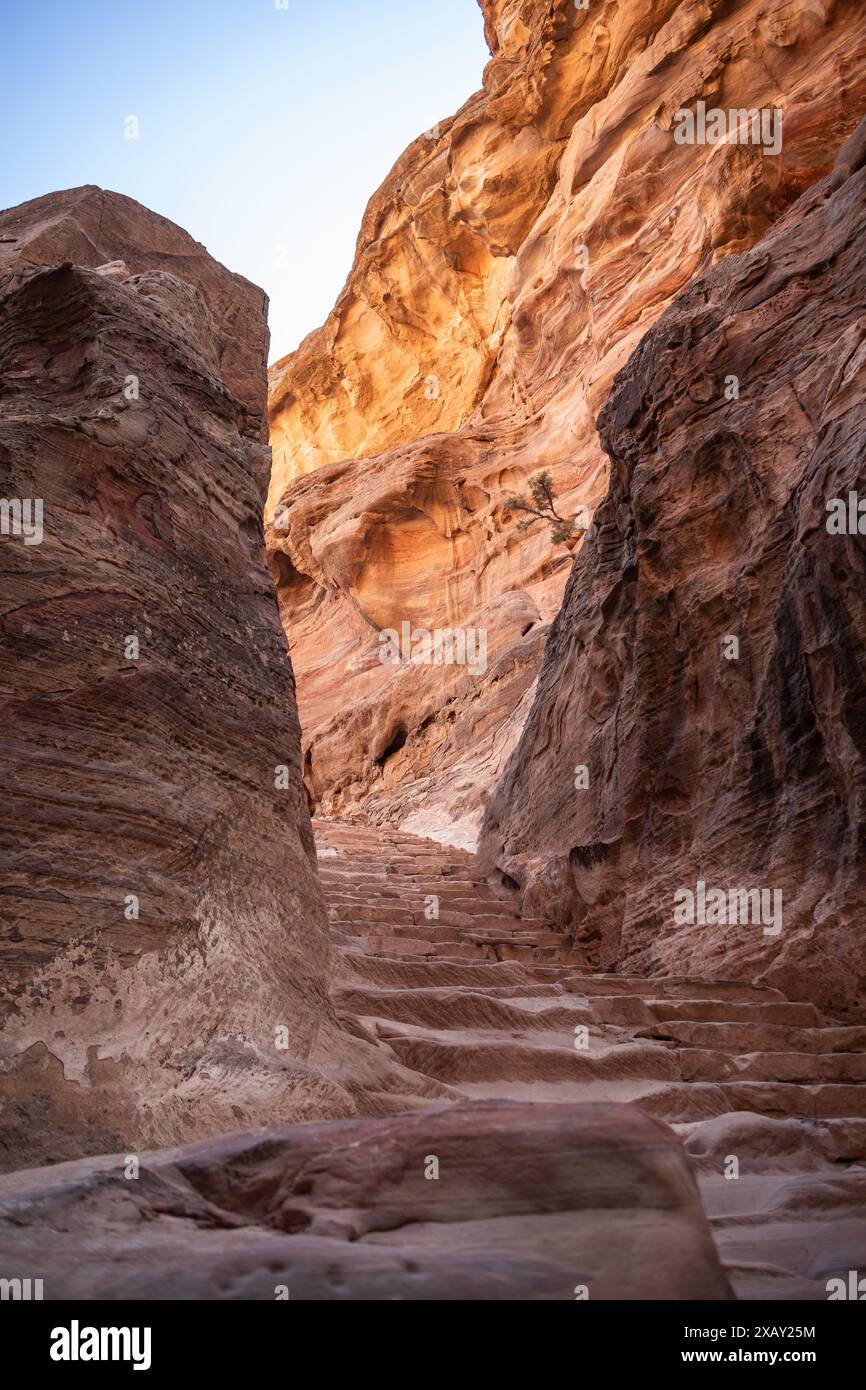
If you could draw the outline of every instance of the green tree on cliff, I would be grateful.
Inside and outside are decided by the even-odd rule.
[[[575,527],[575,520],[562,517],[556,510],[556,496],[550,473],[545,470],[538,474],[529,481],[530,497],[508,497],[505,506],[506,515],[516,512],[522,512],[530,514],[519,523],[518,530],[527,531],[540,520],[548,522],[554,542],[566,542],[572,537]]]

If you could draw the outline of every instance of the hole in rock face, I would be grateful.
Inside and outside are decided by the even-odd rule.
[[[279,596],[285,597],[290,595],[297,600],[305,588],[309,587],[310,580],[298,572],[293,565],[289,556],[278,550],[272,550],[269,556],[271,575]]]
[[[406,745],[408,735],[405,726],[400,723],[397,728],[386,748],[383,751],[375,760],[378,766],[383,766],[388,759]]]
[[[569,861],[572,866],[580,865],[582,869],[589,869],[604,862],[608,856],[608,846],[604,843],[595,844],[573,847],[569,852]]]
[[[504,873],[501,874],[502,885],[511,890],[516,891],[519,889],[519,882],[509,875]]]

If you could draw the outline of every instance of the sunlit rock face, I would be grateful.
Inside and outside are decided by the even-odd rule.
[[[524,532],[504,504],[542,470],[550,471],[563,515],[589,514],[606,492],[609,465],[594,426],[615,374],[674,296],[720,258],[749,249],[788,206],[826,172],[866,105],[866,13],[859,3],[790,0],[690,3],[531,3],[484,3],[491,58],[480,94],[409,147],[368,207],[348,283],[325,326],[271,371],[270,414],[274,462],[268,508],[268,546],[298,680],[308,790],[323,812],[357,815],[468,845],[475,841],[484,793],[498,778],[525,720],[550,621],[557,612],[580,538],[558,544],[544,522]],[[487,633],[487,670],[381,662],[380,633],[408,622],[422,631],[465,629]],[[781,114],[783,137],[778,152],[731,137],[723,143],[678,143],[681,111],[695,112],[700,101],[710,110],[761,109]]]
[[[524,906],[571,926],[589,964],[603,968],[755,980],[855,1018],[866,1009],[866,866],[864,729],[866,725],[866,365],[863,294],[866,277],[866,121],[842,149],[835,171],[809,191],[750,252],[728,258],[696,279],[645,338],[619,375],[600,419],[601,437],[613,461],[611,485],[579,557],[548,644],[534,708],[486,816],[482,847],[524,887]]]
[[[353,1112],[352,1103],[304,1060],[328,1020],[326,927],[300,773],[300,742],[291,671],[264,552],[261,514],[270,456],[261,439],[265,411],[266,301],[261,291],[215,262],[186,233],[127,198],[88,187],[45,197],[0,215],[0,495],[41,502],[43,533],[0,537],[3,786],[0,1053],[0,1165],[8,1167],[190,1138],[241,1125]]]

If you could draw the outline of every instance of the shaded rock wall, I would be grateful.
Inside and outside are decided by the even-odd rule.
[[[307,785],[323,812],[357,815],[466,845],[475,841],[485,790],[495,783],[525,720],[549,625],[559,606],[576,544],[555,544],[545,524],[523,533],[503,505],[542,468],[549,469],[568,517],[605,496],[608,464],[594,425],[614,377],[657,317],[690,280],[722,257],[748,249],[789,205],[826,172],[866,105],[866,10],[853,0],[659,0],[652,4],[596,0],[583,12],[567,0],[482,0],[491,59],[481,93],[410,146],[368,206],[347,285],[325,325],[271,371],[270,416],[274,457],[267,541],[299,684]],[[674,113],[701,100],[720,106],[779,108],[784,138],[778,156],[743,143],[677,145]],[[484,629],[488,637],[487,670],[381,664],[378,633],[408,621],[414,629]]]
[[[487,814],[482,847],[524,883],[524,904],[571,924],[589,962],[609,968],[750,978],[838,1011],[861,1011],[866,1003],[866,940],[863,933],[866,851],[866,476],[866,122],[841,151],[835,172],[803,197],[751,252],[731,257],[698,278],[649,332],[618,377],[598,424],[613,463],[610,489],[580,554],[550,638],[531,716]],[[782,895],[780,921],[706,916],[705,924],[675,919],[675,893],[701,881],[709,890],[765,887]],[[857,491],[864,506],[849,534],[834,533],[828,503]],[[588,788],[576,790],[575,766],[588,768]]]
[[[265,405],[266,301],[260,290],[224,269],[180,229],[126,198],[89,187],[43,198],[0,215],[0,494],[6,499],[41,499],[45,513],[41,545],[12,534],[0,537],[2,744],[0,1098],[4,1166],[193,1137],[245,1123],[353,1111],[346,1095],[304,1064],[326,1017],[326,928],[299,768],[299,732],[291,671],[265,558],[260,516],[271,459],[261,439]]]

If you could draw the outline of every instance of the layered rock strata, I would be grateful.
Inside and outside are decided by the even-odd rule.
[[[327,939],[312,837],[301,785],[298,724],[291,671],[264,553],[261,510],[271,462],[262,438],[265,405],[266,301],[260,290],[222,267],[180,229],[125,197],[88,187],[42,198],[0,215],[0,492],[5,500],[0,628],[3,745],[0,1062],[0,1155],[6,1168],[98,1151],[185,1140],[246,1123],[354,1112],[352,1101],[304,1060],[330,1015],[326,994]]]
[[[563,516],[588,515],[606,491],[608,463],[594,426],[615,374],[674,296],[715,261],[750,248],[792,202],[825,173],[866,106],[866,11],[854,0],[662,0],[651,5],[595,0],[583,11],[568,0],[481,0],[492,57],[480,94],[408,148],[367,209],[347,286],[324,327],[271,371],[270,414],[274,459],[267,542],[299,681],[307,789],[324,813],[362,816],[466,846],[474,845],[485,791],[499,776],[526,717],[549,623],[558,609],[580,533],[565,545],[541,522],[525,533],[505,506],[543,468],[550,472]],[[422,643],[424,632],[486,634],[484,667],[381,662],[380,632],[401,632],[405,622]],[[779,113],[779,141],[753,143],[748,120],[715,143],[678,143],[680,111],[696,112],[701,102],[710,109]]]
[[[866,486],[866,351],[866,122],[843,147],[835,171],[806,194],[751,252],[731,257],[699,277],[645,338],[618,376],[599,427],[613,463],[611,485],[578,559],[550,638],[532,712],[485,821],[484,850],[524,886],[526,908],[568,926],[590,964],[645,973],[727,975],[762,982],[840,1014],[862,1017],[866,998],[866,952],[862,924],[866,879],[866,723]],[[759,908],[739,895],[766,892]]]

